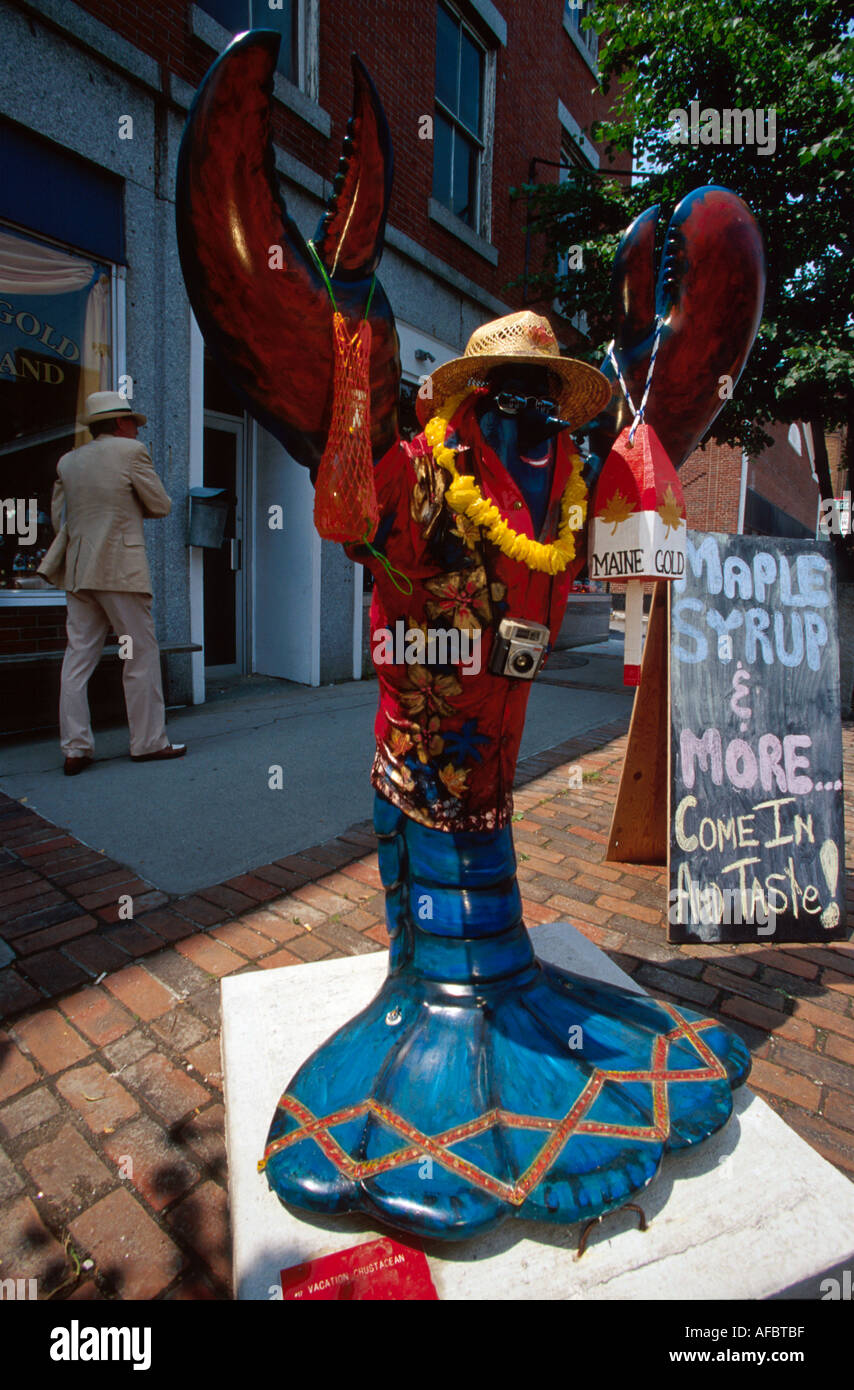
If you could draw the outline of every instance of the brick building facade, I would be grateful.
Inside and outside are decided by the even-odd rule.
[[[7,532],[0,539],[0,690],[6,712],[17,702],[25,724],[53,723],[64,630],[64,598],[40,586],[32,571],[50,536],[48,504],[57,458],[84,437],[74,424],[87,391],[132,382],[135,405],[149,416],[142,434],[174,503],[169,519],[147,524],[158,636],[168,651],[169,700],[201,702],[210,673],[259,672],[313,685],[362,674],[363,578],[337,547],[319,540],[311,526],[312,493],[306,473],[243,412],[209,361],[190,311],[178,262],[174,222],[175,165],[186,116],[200,80],[233,34],[253,24],[279,28],[283,38],[273,117],[275,165],[288,208],[304,235],[312,235],[332,186],[351,101],[350,52],[358,52],[372,73],[390,121],[397,170],[380,273],[398,322],[405,398],[411,399],[420,377],[461,351],[475,326],[521,305],[526,248],[525,205],[509,192],[527,181],[534,160],[540,180],[557,179],[559,162],[605,166],[588,133],[604,102],[594,91],[596,39],[579,25],[585,9],[559,0],[394,0],[147,0],[0,0],[0,496],[36,499],[38,539],[28,550]],[[713,445],[696,453],[682,469],[690,526],[699,529],[774,529],[782,515],[814,532],[816,493],[802,432],[799,453],[783,433],[770,456],[746,467],[739,451]],[[226,543],[218,553],[188,547],[188,493],[203,484],[223,487],[232,499]],[[93,681],[94,705],[118,691],[118,667],[107,662]],[[283,506],[286,527],[274,534],[262,523],[272,502]],[[53,276],[54,297],[38,298],[39,277]],[[555,321],[571,352],[577,331]]]
[[[739,447],[710,442],[693,453],[679,472],[685,496],[689,528],[694,530],[768,534],[801,538],[815,536],[819,512],[820,491],[815,471],[814,443],[810,425],[800,422],[791,425],[773,424],[764,427],[774,442],[754,459],[748,458]],[[832,478],[841,486],[842,462],[839,434],[826,436]]]
[[[184,123],[197,86],[231,36],[253,24],[283,33],[273,120],[275,164],[288,208],[304,235],[311,236],[331,190],[352,96],[349,55],[356,50],[372,73],[390,121],[397,171],[380,274],[398,321],[405,394],[413,395],[420,377],[461,351],[475,326],[521,305],[521,293],[507,287],[525,268],[525,205],[511,197],[537,158],[542,178],[557,178],[560,158],[600,165],[601,155],[584,132],[603,107],[594,91],[595,38],[580,27],[581,9],[558,0],[436,0],[426,5],[415,0],[205,0],[197,5],[179,0],[0,0],[0,397],[14,405],[15,422],[0,439],[0,497],[35,497],[39,516],[38,541],[29,552],[8,534],[0,551],[0,653],[23,664],[0,666],[9,711],[11,683],[25,689],[30,723],[51,722],[65,614],[62,596],[38,586],[36,558],[50,538],[47,509],[57,457],[83,437],[74,424],[87,391],[132,382],[135,406],[149,416],[142,433],[174,504],[169,519],[147,524],[158,636],[168,649],[194,643],[205,650],[168,656],[171,701],[203,701],[206,672],[253,671],[313,684],[361,674],[362,574],[312,529],[309,478],[274,440],[245,416],[207,358],[184,292],[174,230],[174,173]],[[200,484],[223,486],[233,501],[222,554],[188,547],[188,492]],[[62,283],[63,299],[43,300],[20,266],[32,262]],[[272,501],[284,506],[285,531],[272,534],[262,522]],[[56,353],[61,316],[65,359]]]

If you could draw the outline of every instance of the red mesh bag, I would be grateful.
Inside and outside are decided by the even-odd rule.
[[[363,320],[351,339],[342,313],[335,311],[333,319],[334,349],[334,376],[332,418],[327,444],[319,466],[315,487],[314,523],[321,537],[341,542],[357,542],[374,539],[379,520],[370,437],[370,363],[371,329],[367,320]]]

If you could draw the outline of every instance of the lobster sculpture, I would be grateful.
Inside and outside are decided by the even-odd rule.
[[[332,294],[352,333],[370,305],[370,423],[379,524],[370,542],[347,548],[375,574],[372,630],[393,632],[401,620],[414,643],[410,662],[379,661],[375,823],[391,944],[389,976],[373,1002],[306,1061],[280,1098],[260,1167],[283,1203],[302,1211],[331,1214],[358,1211],[409,1233],[459,1240],[511,1216],[572,1223],[620,1206],[652,1179],[666,1151],[700,1141],[725,1123],[750,1063],[745,1045],[714,1020],[568,974],[536,960],[523,922],[510,825],[513,776],[533,671],[562,618],[570,583],[584,565],[584,467],[567,434],[595,416],[594,450],[605,454],[625,422],[606,375],[561,356],[548,321],[530,313],[513,314],[474,333],[464,356],[436,370],[417,402],[424,433],[405,443],[396,424],[400,370],[392,311],[376,277],[391,186],[392,156],[388,126],[371,79],[354,57],[355,102],[333,195],[310,251],[276,195],[268,126],[277,36],[255,30],[235,40],[208,73],[190,115],[179,162],[177,209],[180,252],[189,296],[207,342],[251,413],[315,476],[328,433],[333,391]],[[666,321],[646,413],[676,465],[685,458],[720,407],[719,376],[739,376],[762,308],[762,246],[748,209],[724,189],[691,194],[673,217],[658,308]],[[655,334],[652,271],[654,208],[632,227],[619,253],[617,356],[632,396],[642,388]],[[478,662],[429,645],[432,634],[478,638]]]

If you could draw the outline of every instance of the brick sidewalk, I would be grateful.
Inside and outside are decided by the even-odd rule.
[[[196,1299],[229,1297],[230,1266],[219,1044],[218,979],[227,974],[375,951],[387,944],[373,834],[369,825],[191,896],[172,899],[10,799],[0,795],[0,932],[16,955],[0,946],[0,1010],[8,1031],[0,1033],[0,1278],[38,1278],[40,1296]],[[607,726],[520,765],[514,827],[526,920],[531,924],[567,918],[655,995],[719,1016],[747,1040],[755,1057],[751,1085],[817,1150],[854,1180],[854,945],[848,942],[809,946],[667,946],[665,870],[601,862],[626,743],[624,724]],[[843,726],[846,785],[854,788],[854,724]],[[854,802],[847,794],[847,864],[854,862]],[[581,763],[583,788],[568,791],[567,766]],[[134,920],[121,920],[119,899],[132,897]],[[854,899],[849,867],[849,927]]]

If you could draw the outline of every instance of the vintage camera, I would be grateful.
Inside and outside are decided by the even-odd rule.
[[[549,628],[539,624],[504,617],[500,622],[490,658],[489,669],[492,673],[518,679],[532,680],[541,666],[549,640]]]

